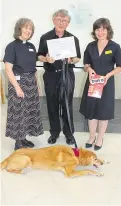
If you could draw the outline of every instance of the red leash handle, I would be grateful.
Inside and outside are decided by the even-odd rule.
[[[76,157],[79,157],[79,149],[77,148],[72,148],[73,151]]]

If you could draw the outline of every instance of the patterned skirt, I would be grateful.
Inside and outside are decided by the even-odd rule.
[[[12,138],[16,140],[20,140],[25,139],[26,135],[33,136],[38,136],[42,134],[43,134],[43,128],[41,116],[40,111],[40,102],[37,84],[35,76],[35,74],[31,73],[25,73],[20,76],[20,80],[17,80],[20,86],[24,93],[24,99],[20,97],[17,97],[17,95],[15,89],[9,81],[8,88],[8,104],[7,117],[6,132],[6,136]]]

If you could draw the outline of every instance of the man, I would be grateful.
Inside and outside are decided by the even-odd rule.
[[[46,97],[47,101],[47,106],[49,118],[50,126],[50,133],[51,135],[48,140],[48,143],[52,144],[56,143],[56,141],[59,136],[59,134],[61,130],[59,114],[60,102],[60,94],[59,96],[60,90],[60,82],[62,74],[62,69],[63,61],[61,60],[56,60],[56,61],[51,57],[48,55],[47,40],[66,37],[73,36],[72,34],[66,31],[66,29],[69,24],[71,18],[70,17],[67,10],[62,9],[57,11],[53,14],[53,23],[55,27],[54,29],[41,36],[40,41],[38,52],[38,59],[42,62],[44,62],[44,66],[45,72],[43,76],[45,88]],[[68,98],[69,104],[70,118],[72,129],[72,131],[70,131],[66,107],[64,98],[61,104],[62,108],[63,130],[63,132],[66,138],[66,143],[70,145],[70,144],[74,144],[73,133],[74,133],[73,114],[72,101],[73,103],[73,95],[75,82],[75,78],[73,68],[75,63],[79,62],[79,61],[81,57],[78,39],[74,36],[75,44],[76,45],[77,57],[71,58],[68,59],[68,64],[69,76],[71,83],[71,87],[69,87],[69,100]]]

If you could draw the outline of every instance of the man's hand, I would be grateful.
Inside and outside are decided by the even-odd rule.
[[[48,53],[46,56],[46,58],[47,62],[51,64],[55,62],[54,58],[50,57]]]
[[[72,57],[74,58],[68,58],[68,63],[71,64],[75,64],[79,62],[80,60],[80,58],[76,57]]]
[[[72,58],[68,58],[68,64],[72,64]]]

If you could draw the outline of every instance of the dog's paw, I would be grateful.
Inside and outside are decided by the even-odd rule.
[[[104,164],[109,164],[110,162],[111,161],[104,160]]]
[[[104,173],[100,172],[99,172],[95,175],[99,177],[104,176]]]
[[[28,174],[25,172],[20,173],[23,175],[24,175]]]
[[[87,175],[94,175],[94,172],[92,171],[87,171]]]

